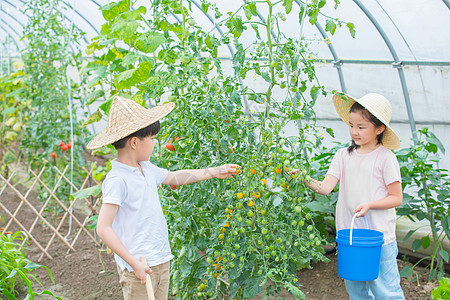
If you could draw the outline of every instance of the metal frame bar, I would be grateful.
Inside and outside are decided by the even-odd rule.
[[[405,101],[407,111],[411,130],[414,140],[417,140],[417,135],[416,130],[417,130],[413,113],[410,99],[405,76],[403,68],[403,62],[400,60],[394,47],[387,35],[376,19],[360,0],[353,0],[354,2],[362,11],[371,22],[377,30],[380,35],[383,39],[391,54],[394,60],[393,67],[397,68]]]
[[[395,63],[395,61],[391,60],[376,60],[356,59],[340,59],[341,63],[352,64],[358,64],[379,65],[391,65]],[[417,61],[413,60],[415,61],[401,61],[402,65],[407,66],[405,65],[418,66],[450,66],[450,61]],[[327,63],[332,63],[336,61],[333,59],[324,59]]]

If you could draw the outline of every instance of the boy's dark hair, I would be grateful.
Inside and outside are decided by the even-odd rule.
[[[116,148],[114,149],[120,149],[125,147],[127,141],[132,137],[136,137],[140,139],[144,139],[145,137],[152,136],[156,135],[160,130],[160,124],[159,120],[155,122],[119,140],[111,144]]]
[[[349,113],[360,111],[365,119],[372,123],[377,129],[379,127],[385,124],[381,122],[381,121],[368,111],[367,109],[357,102],[355,102],[351,107]],[[351,144],[348,148],[348,152],[350,153],[361,146],[357,145],[353,140]],[[377,138],[377,144],[381,144],[382,146],[382,142],[384,131],[378,135]]]

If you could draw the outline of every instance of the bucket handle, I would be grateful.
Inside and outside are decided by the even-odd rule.
[[[350,245],[352,245],[352,242],[353,230],[355,218],[359,215],[359,210],[353,217],[351,222],[350,233]],[[365,215],[364,218],[367,229],[369,229],[368,223]]]

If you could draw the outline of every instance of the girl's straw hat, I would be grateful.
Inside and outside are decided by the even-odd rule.
[[[386,126],[386,128],[383,134],[382,142],[384,147],[391,149],[398,149],[400,146],[400,142],[399,138],[393,129],[389,125],[392,114],[392,108],[390,102],[383,96],[379,94],[373,93],[368,94],[359,99],[341,93],[333,95],[333,101],[336,111],[344,122],[349,125],[349,115],[350,109],[355,102],[359,103]]]
[[[111,144],[157,121],[165,116],[174,108],[175,104],[171,102],[166,104],[147,109],[134,101],[120,96],[116,96],[113,101],[110,109],[107,127],[97,135],[88,143],[87,148],[93,150]]]

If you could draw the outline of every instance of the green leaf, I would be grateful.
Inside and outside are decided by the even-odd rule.
[[[319,94],[319,92],[320,88],[316,86],[313,86],[310,91],[310,94],[313,101],[314,102],[316,101]]]
[[[126,40],[131,39],[131,38],[136,36],[136,31],[139,26],[140,26],[138,22],[136,20],[120,19],[116,23],[115,22],[111,28],[112,31],[119,36],[122,40]]]
[[[100,105],[99,108],[103,110],[106,115],[109,115],[109,111],[113,100],[114,98],[114,96],[111,97]]]
[[[400,272],[400,276],[405,278],[411,276],[413,273],[413,268],[410,266],[405,266]]]
[[[326,22],[325,31],[330,32],[333,36],[337,27],[335,21],[331,19],[327,19]]]
[[[422,238],[422,245],[423,249],[425,249],[429,247],[431,243],[431,240],[429,236],[426,236]]]
[[[409,239],[418,229],[419,228],[415,228],[417,229],[411,230],[407,233],[403,239],[403,241],[405,241]]]
[[[27,264],[24,268],[30,270],[34,270],[41,267],[41,265],[31,262]]]
[[[422,245],[422,241],[421,239],[417,239],[415,240],[414,240],[412,244],[412,248],[413,252],[417,251]]]
[[[317,21],[317,19],[319,11],[318,9],[313,9],[308,12],[309,20],[309,21],[313,26]]]
[[[442,257],[444,261],[448,263],[449,261],[449,254],[446,250],[442,249],[439,252],[440,256]]]
[[[298,300],[302,300],[306,299],[306,297],[304,293],[297,287],[293,285],[290,283],[288,283],[286,287],[288,291],[289,292]]]
[[[246,298],[251,298],[255,297],[258,293],[262,291],[262,287],[259,284],[258,278],[249,278],[251,279],[247,279],[244,284],[244,290],[243,297]]]
[[[350,33],[353,38],[355,38],[355,36],[356,30],[355,32],[354,24],[352,23],[347,23],[347,27],[349,28]]]
[[[268,72],[262,72],[262,74],[261,74],[263,78],[266,82],[271,83],[272,81],[270,76]]]
[[[110,21],[116,18],[120,13],[128,11],[130,6],[129,0],[123,0],[116,3],[114,2],[108,4],[101,7],[103,18],[104,16],[105,20]]]
[[[104,96],[105,94],[103,90],[97,90],[92,93],[91,93],[86,97],[85,102],[86,100],[86,105],[90,105],[91,104],[99,98]]]
[[[166,39],[162,33],[156,32],[146,32],[138,37],[135,42],[135,47],[136,49],[145,53],[152,53],[161,45],[166,41]]]
[[[102,117],[102,115],[99,109],[97,109],[97,111],[90,116],[83,122],[82,127],[86,127],[87,125],[100,121]]]
[[[284,8],[285,6],[286,14],[289,14],[291,12],[293,4],[293,0],[284,0],[283,3]]]
[[[150,77],[150,72],[153,66],[152,63],[146,61],[139,64],[138,69],[124,71],[115,76],[116,87],[119,89],[128,89],[138,84],[138,83],[142,83]]]
[[[80,199],[84,199],[91,196],[96,197],[98,196],[101,191],[102,188],[101,185],[98,185],[94,186],[84,189],[73,194],[71,195],[75,198]]]

